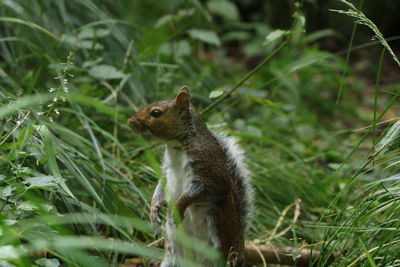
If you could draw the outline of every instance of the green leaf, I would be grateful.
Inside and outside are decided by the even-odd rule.
[[[265,43],[264,41],[263,45],[267,46],[274,42],[275,41],[289,34],[289,31],[282,30],[278,29],[278,30],[273,31],[268,34],[265,39]]]
[[[216,0],[212,1],[207,2],[207,6],[209,10],[223,17],[228,20],[238,20],[239,18],[239,13],[237,8],[235,4],[231,2],[223,0],[222,1]]]
[[[7,246],[0,246],[0,259],[8,259],[17,258],[18,256],[18,251],[15,247],[10,245],[5,245]]]
[[[159,27],[163,25],[163,24],[172,23],[173,21],[176,17],[176,16],[171,14],[167,14],[163,16],[158,19],[155,25],[157,27]]]
[[[87,49],[100,50],[104,48],[104,46],[99,43],[96,42],[89,39],[79,39],[78,37],[71,35],[66,34],[61,36],[61,41],[72,46],[78,47],[83,49]]]
[[[36,260],[35,263],[41,266],[48,267],[56,267],[60,266],[60,263],[58,259],[52,259],[43,258]]]
[[[80,48],[87,49],[100,50],[104,48],[105,47],[100,44],[90,40],[82,40],[84,41],[80,41],[78,44]]]
[[[34,131],[34,127],[30,126],[26,127],[24,127],[21,131],[16,142],[13,143],[13,150],[9,157],[10,160],[15,160],[23,149],[26,144],[30,139],[33,131]]]
[[[64,181],[64,179],[52,176],[40,176],[36,177],[31,177],[27,178],[22,182],[25,184],[29,184],[29,188],[36,187],[55,188],[57,188],[58,187],[60,183]]]
[[[48,161],[49,167],[53,175],[53,176],[61,178],[61,173],[57,163],[55,149],[53,142],[53,138],[54,138],[48,128],[44,125],[39,125],[41,126],[37,126],[37,129],[42,136],[43,137],[44,147],[45,152],[48,159]],[[61,188],[71,197],[74,199],[76,199],[75,197],[69,188],[65,183],[66,182],[62,181],[60,183]]]
[[[300,258],[301,258],[302,255],[300,254],[291,254],[293,261],[295,261]]]
[[[11,196],[14,189],[12,186],[8,186],[2,189],[0,189],[0,197],[6,197]]]
[[[250,37],[250,33],[245,31],[241,31],[237,30],[239,31],[231,31],[223,35],[223,41],[230,41],[234,40],[245,41],[249,39]]]
[[[207,30],[193,29],[189,31],[189,33],[190,37],[212,45],[220,46],[221,44],[220,40],[216,33],[212,31]]]
[[[88,27],[89,28],[85,28],[78,34],[78,38],[82,39],[86,39],[99,38],[104,37],[110,34],[110,30],[106,29],[95,29]]]
[[[191,51],[190,43],[186,40],[182,40],[178,42],[168,43],[167,43],[161,46],[159,50],[162,54],[170,55],[174,55],[176,57],[181,57],[190,55]],[[165,67],[166,65],[167,64],[153,63]],[[141,62],[142,66],[144,62]]]
[[[210,92],[209,97],[210,99],[217,98],[222,95],[224,94],[225,90],[224,88],[218,88],[214,89],[214,90]]]
[[[89,70],[89,74],[93,77],[104,80],[117,79],[121,79],[125,77],[125,74],[122,72],[118,70],[113,66],[109,65],[95,65]]]
[[[89,68],[98,64],[104,59],[100,58],[97,58],[94,60],[89,60],[85,61],[82,65],[83,68]]]

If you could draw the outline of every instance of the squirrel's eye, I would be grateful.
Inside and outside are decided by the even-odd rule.
[[[150,115],[155,118],[157,118],[161,116],[162,115],[162,111],[158,109],[155,109],[151,111]]]

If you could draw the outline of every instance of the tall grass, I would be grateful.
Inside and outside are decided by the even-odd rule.
[[[30,266],[39,258],[55,257],[71,265],[82,265],[86,266],[116,264],[124,261],[120,253],[159,259],[162,253],[158,250],[146,247],[146,241],[152,237],[152,230],[147,224],[147,208],[149,197],[149,181],[154,181],[156,174],[152,169],[129,160],[131,152],[119,137],[120,133],[127,137],[132,135],[126,124],[126,115],[122,115],[125,108],[131,112],[136,108],[123,99],[117,102],[119,91],[128,83],[133,89],[133,64],[131,58],[134,54],[124,33],[125,28],[114,26],[120,23],[91,1],[59,2],[47,1],[31,4],[24,1],[8,1],[1,9],[1,30],[3,38],[1,42],[2,60],[1,94],[2,98],[1,116],[3,120],[1,131],[2,148],[1,152],[2,186],[1,195],[2,233],[0,258],[8,260],[13,264]],[[129,99],[133,91],[140,94],[143,90],[125,90],[123,98]],[[120,64],[125,64],[125,70],[119,70]],[[147,86],[144,81],[140,86]],[[127,26],[134,28],[133,23]]]
[[[382,69],[385,50],[388,50],[394,61],[398,63],[396,56],[374,23],[367,18],[363,13],[348,2],[339,0],[351,8],[347,11],[332,10],[356,18],[356,23],[365,25],[372,29],[376,36],[384,47],[377,65],[374,95],[373,116],[371,125],[366,133],[362,136],[357,144],[345,159],[341,166],[347,164],[351,157],[366,141],[371,142],[370,148],[358,168],[355,168],[350,180],[329,206],[333,207],[342,200],[344,204],[342,210],[337,211],[331,210],[325,215],[323,227],[326,228],[324,240],[325,260],[320,261],[319,264],[325,265],[329,255],[336,255],[338,264],[350,266],[389,266],[398,264],[399,239],[398,230],[398,219],[397,197],[392,193],[397,187],[395,174],[397,170],[393,161],[393,154],[386,151],[394,149],[393,143],[399,137],[396,133],[399,123],[395,123],[385,135],[381,135],[379,142],[375,142],[376,136],[381,134],[377,132],[377,124],[396,101],[398,93],[394,95],[382,110],[378,111],[378,99],[380,92]]]

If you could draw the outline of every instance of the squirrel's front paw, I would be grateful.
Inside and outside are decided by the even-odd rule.
[[[161,219],[159,215],[160,211],[162,207],[161,205],[152,205],[150,211],[150,219],[153,225],[161,225]]]
[[[161,222],[160,212],[163,206],[161,205],[152,205],[150,211],[150,219],[152,224],[154,228],[154,234],[156,239],[158,239],[162,233],[161,226],[162,220]]]

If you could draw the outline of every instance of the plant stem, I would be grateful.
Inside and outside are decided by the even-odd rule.
[[[268,56],[261,61],[258,65],[249,72],[238,82],[236,84],[230,91],[226,93],[208,106],[203,110],[199,113],[202,115],[206,114],[208,112],[216,106],[228,98],[246,81],[258,71],[263,65],[269,61],[281,50],[289,43],[290,39],[288,39],[284,42],[277,48]]]

